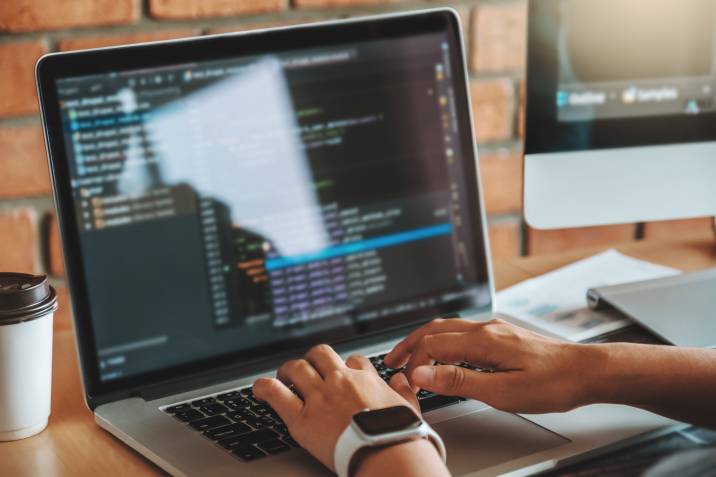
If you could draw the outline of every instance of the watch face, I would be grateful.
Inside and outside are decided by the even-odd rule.
[[[368,435],[377,435],[406,430],[419,427],[422,421],[415,413],[412,409],[406,406],[396,406],[387,408],[360,412],[354,416],[354,421],[358,426],[362,432]]]

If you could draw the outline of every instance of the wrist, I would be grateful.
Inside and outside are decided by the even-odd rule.
[[[574,387],[572,408],[609,401],[613,392],[609,387],[611,385],[609,377],[610,345],[598,344],[569,344],[572,348],[571,357],[571,362],[575,368],[571,378]]]
[[[414,466],[417,460],[415,456],[419,456],[423,459],[435,460],[436,465],[442,465],[442,458],[433,444],[426,438],[421,438],[381,447],[363,448],[354,457],[349,475],[353,477],[376,475],[381,475],[384,470],[389,467],[400,469],[404,469],[408,466]]]
[[[417,439],[428,438],[441,457],[445,457],[445,448],[441,439],[430,426],[417,415],[414,409],[405,405],[397,405],[375,410],[365,410],[355,414],[351,422],[337,440],[334,450],[334,465],[336,473],[341,477],[351,476],[350,469],[356,455],[364,448],[380,448],[396,445]]]
[[[597,344],[581,345],[583,358],[580,362],[585,366],[586,372],[584,379],[584,393],[580,398],[582,402],[580,405],[599,403],[623,404],[636,405],[640,403],[642,394],[650,394],[654,385],[653,376],[657,374],[651,359],[654,353],[654,346],[628,343],[613,343],[611,344]]]

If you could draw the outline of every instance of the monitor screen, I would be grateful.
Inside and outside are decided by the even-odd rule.
[[[716,2],[709,0],[535,0],[529,2],[525,151],[528,155],[548,153],[709,142],[716,140]]]
[[[559,25],[557,29],[559,76],[555,99],[558,109],[558,120],[564,122],[616,118],[673,115],[692,115],[715,110],[714,93],[716,86],[716,3],[712,0],[609,0],[589,1],[561,0],[559,7]]]
[[[432,319],[437,311],[450,312],[491,302],[474,169],[464,167],[474,160],[462,96],[464,87],[457,36],[445,31],[266,53],[163,65],[60,78],[55,81],[100,380],[107,382],[224,355],[253,356],[324,341],[335,341]]]

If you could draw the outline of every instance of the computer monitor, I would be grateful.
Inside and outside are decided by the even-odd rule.
[[[716,214],[716,3],[712,0],[538,0],[529,3],[528,52],[524,181],[524,211],[527,222],[535,228],[556,228],[708,216]]]

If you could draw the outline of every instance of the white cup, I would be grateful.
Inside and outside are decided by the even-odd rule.
[[[47,425],[50,412],[51,392],[53,314],[57,307],[56,293],[45,277],[14,273],[0,273],[0,441],[9,441],[25,438],[41,432]]]

